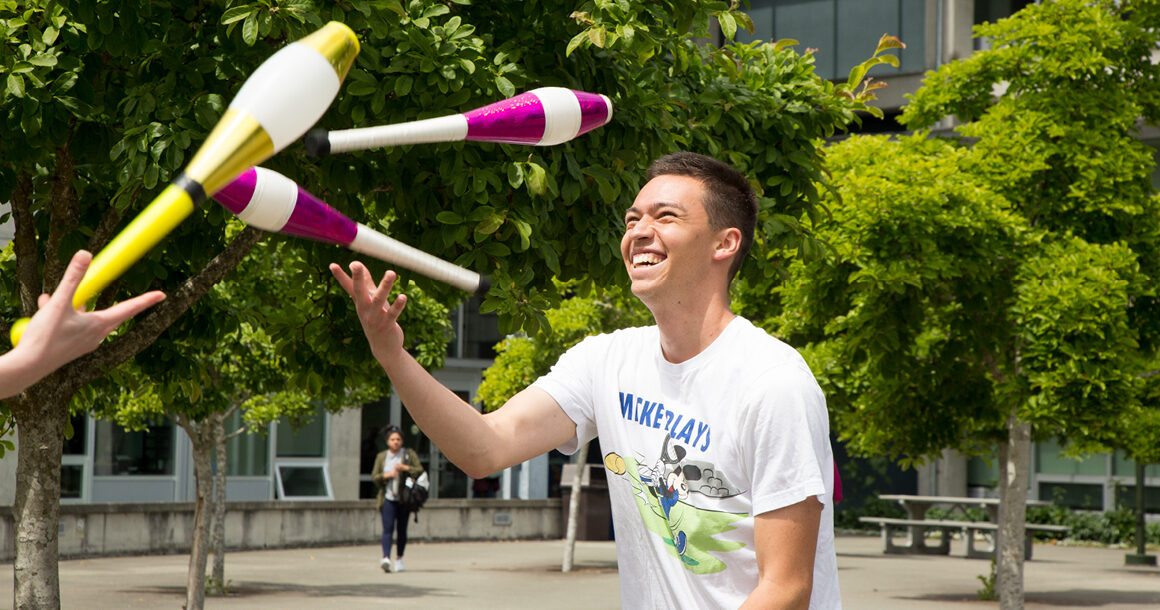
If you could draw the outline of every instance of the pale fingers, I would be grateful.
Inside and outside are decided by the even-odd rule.
[[[162,291],[151,291],[116,304],[99,312],[94,312],[94,315],[98,315],[107,322],[111,323],[114,328],[144,310],[163,301],[166,297]]]
[[[353,280],[338,264],[332,263],[328,266],[332,274],[336,279],[347,294],[353,298],[354,294],[353,289]]]

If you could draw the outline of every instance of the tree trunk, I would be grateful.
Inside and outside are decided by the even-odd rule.
[[[200,610],[204,609],[206,563],[208,554],[209,528],[207,524],[212,502],[211,496],[213,483],[211,458],[213,449],[212,426],[206,423],[190,422],[181,417],[179,421],[191,439],[195,471],[196,493],[194,523],[189,566],[187,576],[187,595],[186,610]]]
[[[213,433],[215,449],[214,493],[211,544],[213,551],[213,559],[211,583],[210,589],[215,593],[220,594],[225,592],[224,566],[225,552],[226,481],[227,439],[224,422],[225,414],[219,413],[213,415]]]
[[[1008,421],[1009,438],[1000,445],[1000,466],[999,489],[1000,493],[999,522],[996,534],[996,590],[999,596],[1001,610],[1018,610],[1024,607],[1023,571],[1027,488],[1030,459],[1030,423],[1020,422],[1013,412]]]
[[[18,458],[14,512],[16,535],[14,570],[14,608],[60,609],[59,564],[59,541],[58,537],[63,439],[68,416],[67,405],[72,391],[34,390],[11,402],[12,412],[17,424],[18,435]],[[40,384],[37,388],[54,388],[53,384]]]
[[[585,443],[579,450],[576,455],[577,468],[571,484],[571,494],[570,498],[562,567],[562,572],[570,572],[573,565],[575,541],[577,536],[579,507],[582,490],[582,477],[587,459],[589,444]]]

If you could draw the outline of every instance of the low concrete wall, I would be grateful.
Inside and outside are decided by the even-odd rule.
[[[227,550],[239,550],[376,543],[381,535],[381,521],[372,500],[349,501],[289,502],[227,502],[226,536]],[[162,554],[187,553],[191,546],[194,506],[190,503],[112,503],[108,504],[62,504],[59,535],[61,558],[132,554]],[[561,500],[555,498],[542,500],[443,499],[431,500],[418,514],[418,523],[412,518],[408,531],[409,539],[427,541],[557,539],[563,537]],[[14,559],[15,533],[11,507],[0,507],[0,562]]]

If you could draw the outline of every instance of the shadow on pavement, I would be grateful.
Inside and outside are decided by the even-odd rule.
[[[340,597],[398,599],[407,599],[429,597],[436,598],[440,597],[440,591],[432,588],[410,586],[394,583],[323,585],[317,585],[259,582],[243,582],[230,584],[228,594],[221,596],[206,596],[207,605],[211,604],[212,600],[224,598],[235,599],[262,596],[275,596],[282,595],[315,598]],[[140,587],[124,590],[128,593],[171,596],[179,600],[184,600],[186,595],[185,587],[159,586],[157,587]]]
[[[1041,604],[1049,607],[1088,608],[1098,608],[1104,606],[1115,606],[1138,605],[1142,607],[1153,608],[1160,606],[1160,592],[1123,591],[1096,589],[1074,589],[1063,591],[1041,592],[1026,592],[1024,601],[1026,605]],[[899,599],[940,603],[945,604],[971,602],[981,603],[977,596],[970,596],[959,594],[933,594],[917,596],[899,596]]]

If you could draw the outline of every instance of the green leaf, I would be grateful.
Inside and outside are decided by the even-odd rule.
[[[407,96],[411,91],[413,82],[413,78],[409,75],[404,74],[397,77],[394,84],[394,91],[396,96],[401,97]]]
[[[602,27],[594,27],[587,30],[587,35],[590,42],[598,48],[602,48],[605,46],[607,35],[607,31]]]
[[[723,12],[718,15],[718,20],[722,33],[727,41],[733,41],[737,30],[737,24],[733,15],[728,12]]]
[[[247,46],[252,46],[255,44],[258,34],[258,21],[255,13],[246,18],[242,26],[242,36],[243,40]]]
[[[570,56],[572,52],[582,44],[588,42],[589,40],[587,32],[580,32],[571,38],[566,47],[566,56]]]
[[[526,177],[525,177],[529,190],[537,195],[544,195],[547,191],[547,181],[546,170],[538,164],[530,161],[527,165]]]
[[[499,92],[506,97],[510,97],[515,95],[515,87],[505,76],[495,76],[495,84]]]
[[[24,78],[18,74],[9,74],[6,80],[6,90],[9,95],[18,98],[24,98],[25,88]]]
[[[455,225],[462,224],[464,220],[463,216],[450,210],[445,210],[439,212],[436,216],[437,221],[443,224]]]
[[[29,63],[35,66],[45,67],[49,67],[57,65],[58,59],[55,55],[39,54],[29,59]]]
[[[903,49],[907,47],[898,37],[885,34],[881,37],[874,54],[876,55],[890,49]]]
[[[253,5],[244,5],[227,9],[222,15],[221,24],[226,25],[246,18],[256,13],[258,9],[254,8]]]

